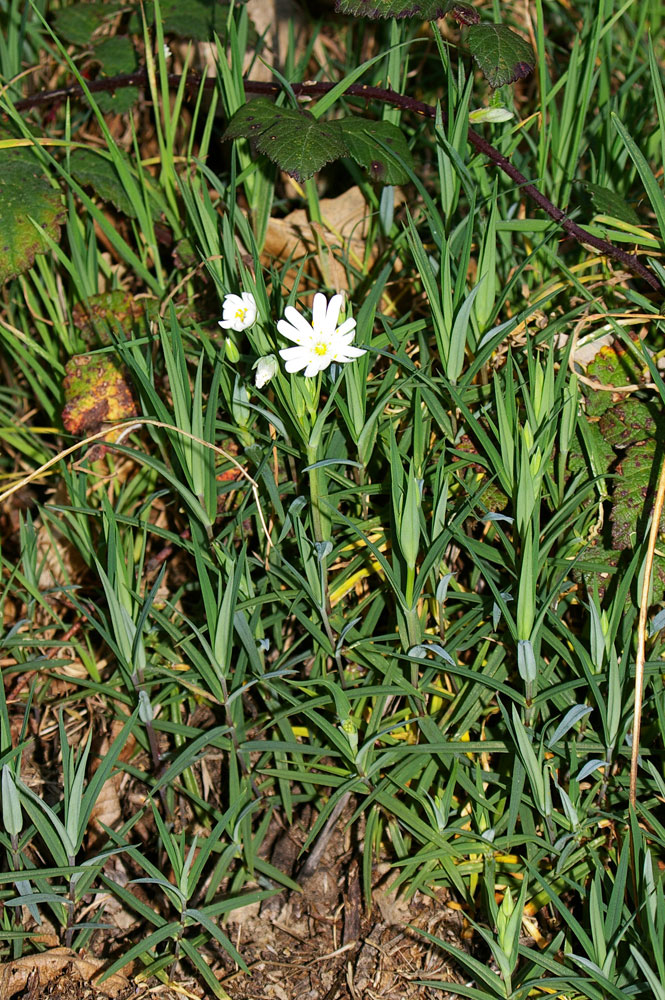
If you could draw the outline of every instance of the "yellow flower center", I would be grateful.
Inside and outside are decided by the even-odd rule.
[[[246,308],[238,308],[235,314],[235,318],[239,319],[244,322],[246,316],[247,310]]]
[[[324,356],[328,353],[328,349],[329,345],[323,341],[321,341],[314,345],[314,352],[319,356]]]

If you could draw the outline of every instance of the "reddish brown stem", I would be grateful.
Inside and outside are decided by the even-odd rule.
[[[503,154],[473,130],[468,130],[468,141],[480,153],[485,156],[507,175],[547,214],[565,231],[578,242],[592,247],[602,254],[615,260],[628,270],[645,280],[652,289],[659,292],[664,289],[657,276],[635,256],[607,241],[592,235],[574,222],[529,181]],[[378,101],[430,118],[435,118],[436,110],[434,106],[389,89],[353,84],[346,89],[345,96]],[[16,110],[21,112],[43,104],[84,96],[84,92],[80,84],[69,87],[40,93],[15,103]],[[108,92],[128,86],[138,86],[146,83],[147,76],[144,68],[133,73],[92,81],[87,86],[91,92]],[[325,95],[336,85],[328,82],[292,83],[292,89],[296,95]],[[245,92],[249,94],[278,94],[282,88],[277,84],[245,80]],[[187,82],[191,93],[195,94],[201,86],[201,79],[191,73]],[[203,80],[203,87],[210,90],[218,84],[215,76]],[[168,78],[170,86],[178,86],[182,77],[172,73]],[[445,124],[447,116],[441,112]]]

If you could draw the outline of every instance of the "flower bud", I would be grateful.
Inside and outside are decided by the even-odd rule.
[[[255,385],[259,390],[265,385],[277,374],[278,368],[278,360],[274,354],[269,354],[258,359],[253,366],[253,370],[255,370]]]

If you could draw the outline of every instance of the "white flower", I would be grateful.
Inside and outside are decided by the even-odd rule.
[[[252,326],[256,320],[257,314],[257,307],[253,295],[248,292],[243,292],[241,296],[230,294],[226,295],[223,302],[223,319],[217,322],[224,329],[230,329],[236,332],[240,332]]]
[[[168,60],[172,55],[172,51],[169,46],[168,44],[164,43],[163,48],[163,52],[165,60]]]
[[[498,123],[510,120],[514,117],[514,113],[510,111],[505,107],[501,106],[495,106],[475,110],[469,113],[469,119],[470,123],[489,122]]]
[[[276,375],[278,370],[278,361],[274,354],[269,354],[258,359],[252,369],[256,371],[255,378],[255,386],[260,389]]]
[[[280,350],[279,354],[285,362],[286,372],[293,373],[304,369],[304,376],[310,378],[327,368],[332,362],[343,363],[363,355],[365,350],[351,346],[356,324],[355,319],[348,319],[337,328],[337,323],[344,297],[339,294],[333,296],[328,303],[324,294],[318,293],[314,296],[311,326],[291,305],[285,308],[285,318],[277,322],[277,329],[282,335],[295,342],[297,346]]]

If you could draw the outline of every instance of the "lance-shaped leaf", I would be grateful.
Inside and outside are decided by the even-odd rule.
[[[494,89],[527,77],[535,68],[535,58],[531,45],[505,25],[493,23],[481,23],[470,26],[466,36],[470,50],[480,69],[490,85]]]

